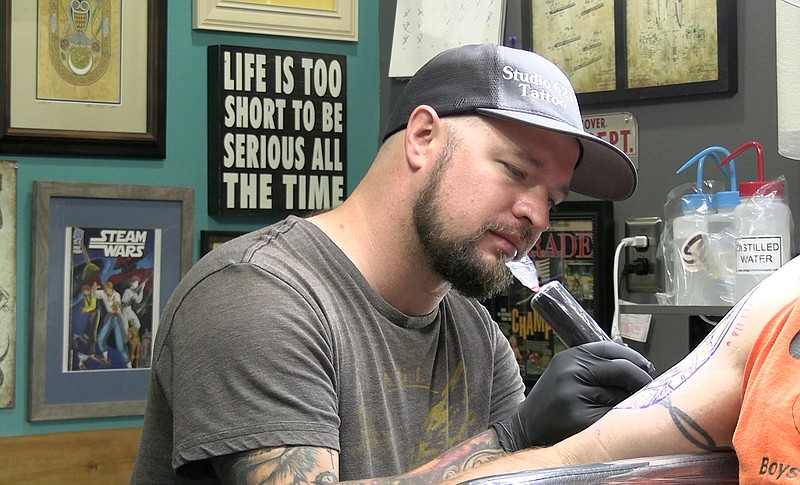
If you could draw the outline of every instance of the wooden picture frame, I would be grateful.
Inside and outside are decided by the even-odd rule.
[[[255,1],[203,0],[193,0],[193,29],[200,29],[273,35],[356,42],[358,38],[358,0],[307,0],[308,7],[293,6],[291,1],[276,1],[269,4]]]
[[[33,243],[31,293],[31,333],[29,359],[28,420],[33,421],[137,415],[143,415],[149,380],[151,347],[156,335],[159,316],[170,295],[193,261],[194,188],[188,187],[97,184],[35,181],[33,187]],[[131,298],[127,295],[129,288],[140,294],[133,316],[125,308]],[[130,337],[125,343],[125,329]]]
[[[614,249],[614,230],[613,203],[606,201],[576,201],[561,203],[550,215],[550,228],[542,234],[529,255],[536,265],[541,285],[558,279],[605,331],[609,333],[613,314],[613,302],[612,298],[613,280],[612,264]],[[544,371],[553,355],[565,347],[556,336],[548,324],[531,309],[530,299],[534,293],[516,280],[508,289],[493,298],[483,302],[512,344],[520,366],[520,370],[527,387],[532,386]]]
[[[728,0],[706,0],[690,3],[668,3],[668,12],[634,0],[612,0],[600,3],[589,9],[581,9],[579,5],[571,4],[562,9],[544,11],[545,5],[531,0],[522,1],[522,47],[540,53],[561,67],[572,81],[581,105],[605,105],[655,100],[666,101],[672,98],[703,95],[709,97],[733,96],[738,90],[737,27],[736,3]],[[704,23],[710,15],[716,15],[716,24],[710,28]]]
[[[7,153],[164,159],[166,152],[166,61],[167,0],[142,0],[134,2],[102,3],[98,0],[90,1],[92,18],[91,47],[75,42],[70,20],[59,16],[68,16],[68,1],[62,1],[60,6],[45,0],[19,2],[0,0],[0,24],[4,29],[4,35],[0,36],[0,58],[3,68],[0,84],[0,153]]]
[[[200,257],[201,257],[220,245],[230,240],[245,234],[248,232],[244,231],[227,231],[205,230],[201,230],[200,235],[201,235],[200,242]]]

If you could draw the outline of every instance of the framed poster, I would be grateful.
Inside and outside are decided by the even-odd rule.
[[[200,249],[200,257],[201,257],[220,245],[228,241],[247,233],[242,231],[219,231],[201,230]]]
[[[193,28],[238,32],[346,41],[358,41],[358,0],[193,0]]]
[[[169,296],[192,263],[193,245],[194,189],[189,187],[177,187],[48,182],[36,181],[33,187],[33,247],[31,302],[31,333],[28,417],[29,421],[134,415],[143,414],[149,379],[150,360],[160,314]]]
[[[13,408],[15,404],[16,372],[16,307],[17,267],[16,263],[17,255],[16,245],[17,229],[17,177],[18,163],[11,161],[0,161],[0,408]]]
[[[0,20],[6,35],[0,36],[0,57],[3,67],[0,83],[0,152],[12,153],[144,158],[164,158],[166,150],[166,44],[167,0],[143,0],[132,2],[117,0],[38,0],[20,1],[0,0]]]
[[[727,0],[698,0],[690,2],[648,2],[621,0],[594,1],[565,3],[555,9],[551,2],[523,0],[523,46],[549,58],[566,72],[573,84],[581,105],[634,101],[694,95],[732,96],[738,91],[737,70],[736,2]]]
[[[208,51],[208,192],[209,214],[221,216],[238,215],[254,216],[302,214],[336,207],[345,199],[347,167],[347,81],[346,56],[237,46],[209,46]]]
[[[559,203],[557,211],[550,213],[550,227],[541,236],[529,255],[535,263],[541,285],[553,280],[559,280],[578,302],[608,334],[613,316],[612,288],[614,241],[613,204],[606,201],[581,201]],[[483,302],[508,338],[516,355],[526,386],[531,386],[544,371],[555,353],[565,348],[549,326],[530,306],[531,290],[516,281],[507,290],[493,298]]]

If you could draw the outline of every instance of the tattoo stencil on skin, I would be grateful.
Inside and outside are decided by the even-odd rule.
[[[669,396],[671,392],[679,387],[691,377],[721,346],[732,327],[740,325],[737,322],[748,298],[744,298],[732,309],[726,315],[710,334],[679,364],[655,379],[633,396],[619,404],[613,409],[644,409],[659,403]],[[731,345],[729,340],[726,345]]]

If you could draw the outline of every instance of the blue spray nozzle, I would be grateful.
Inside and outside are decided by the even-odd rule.
[[[703,182],[702,176],[703,172],[703,165],[706,158],[710,156],[715,159],[715,163],[729,180],[731,190],[735,190],[738,186],[735,168],[735,162],[732,158],[725,166],[720,158],[719,153],[723,154],[727,159],[731,152],[722,146],[710,146],[699,152],[678,169],[676,173],[682,172],[696,163],[698,164],[697,179],[697,187],[698,191],[702,192]]]

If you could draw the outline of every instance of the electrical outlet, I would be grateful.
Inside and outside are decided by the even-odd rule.
[[[665,276],[663,258],[658,258],[657,254],[663,228],[663,220],[658,217],[639,217],[625,220],[625,237],[642,236],[647,236],[649,244],[647,248],[626,247],[626,288],[628,292],[647,292],[652,293],[664,291],[664,280]]]

